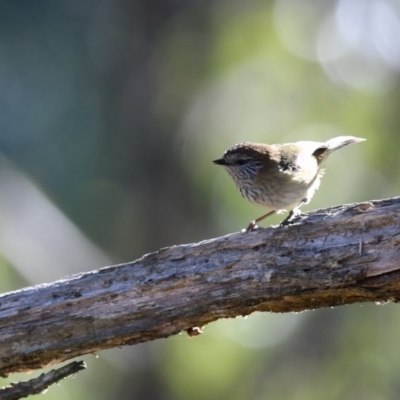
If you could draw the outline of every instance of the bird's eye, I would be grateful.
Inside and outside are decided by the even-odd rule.
[[[246,164],[246,160],[242,159],[240,159],[237,161],[237,165],[241,166],[245,164]]]

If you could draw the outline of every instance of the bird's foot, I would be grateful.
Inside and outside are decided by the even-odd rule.
[[[281,227],[286,226],[287,226],[293,223],[296,218],[297,217],[301,215],[303,213],[298,209],[295,209],[291,210],[287,218],[282,221],[279,226]]]
[[[257,224],[256,225],[256,220],[254,220],[250,222],[247,228],[242,230],[243,234],[245,232],[249,232],[257,230],[259,228]]]

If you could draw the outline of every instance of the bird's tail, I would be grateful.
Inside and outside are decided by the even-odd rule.
[[[341,136],[330,139],[326,142],[327,148],[327,150],[329,153],[341,148],[347,145],[355,143],[358,143],[366,140],[367,139],[350,136]]]
[[[331,139],[326,142],[315,150],[313,154],[317,159],[319,163],[320,163],[332,152],[350,144],[357,143],[367,140],[363,138],[354,137],[350,136],[340,136]]]

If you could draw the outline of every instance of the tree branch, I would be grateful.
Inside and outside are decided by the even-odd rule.
[[[74,375],[87,367],[83,361],[75,361],[60,368],[52,370],[26,382],[21,382],[14,384],[6,388],[0,389],[0,400],[15,400],[27,397],[32,395],[41,393],[55,383],[56,383],[69,376]]]
[[[359,302],[398,301],[400,297],[400,223],[400,198],[351,205],[339,206],[302,215],[289,227],[267,228],[248,233],[238,233],[198,243],[169,247],[144,256],[136,261],[77,275],[49,284],[45,284],[2,295],[0,299],[0,374],[6,376],[13,372],[35,369],[107,348],[165,338],[183,330],[200,333],[196,328],[218,319],[250,314],[255,311],[290,312]]]

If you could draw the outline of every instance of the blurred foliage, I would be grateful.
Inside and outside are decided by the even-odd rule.
[[[336,153],[327,161],[327,174],[308,209],[398,195],[400,185],[399,170],[400,26],[400,8],[397,0],[343,0],[197,1],[136,0],[4,1],[0,1],[0,287],[3,292],[121,261],[127,261],[167,245],[193,242],[239,230],[264,211],[242,200],[227,174],[210,163],[232,144],[242,141],[283,142],[302,140],[323,140],[342,133],[366,138],[367,142]],[[397,399],[400,388],[396,372],[399,366],[397,305],[356,305],[304,313],[282,315],[262,314],[211,324],[200,337],[188,339],[185,335],[86,357],[89,369],[47,391],[47,399],[279,399]],[[31,379],[40,370],[30,375],[18,374],[0,383]],[[277,223],[279,216],[266,223]]]

